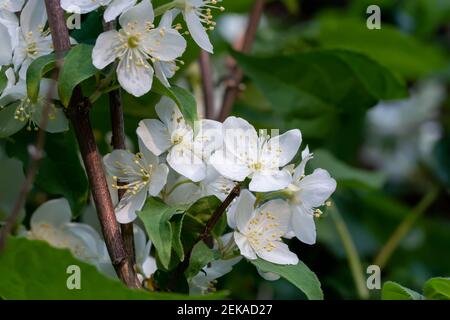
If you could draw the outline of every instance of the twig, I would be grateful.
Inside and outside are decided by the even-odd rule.
[[[201,49],[199,61],[201,74],[202,88],[204,104],[205,118],[208,119],[212,119],[214,116],[214,91],[213,74],[211,62],[209,53]]]
[[[137,278],[133,265],[133,260],[126,252],[121,235],[120,228],[115,216],[114,209],[104,173],[102,160],[96,144],[89,118],[90,103],[88,99],[84,98],[82,94],[81,90],[78,86],[74,91],[67,112],[75,131],[83,160],[91,187],[94,200],[101,225],[106,245],[113,265],[120,279],[129,287],[142,287]],[[60,0],[45,0],[48,17],[48,22],[52,36],[55,53],[60,56],[71,48],[68,31],[64,17],[64,13],[60,6]]]
[[[208,221],[203,230],[194,242],[192,246],[186,253],[183,261],[174,271],[168,285],[168,289],[173,289],[179,276],[185,272],[189,266],[190,259],[192,251],[196,244],[201,241],[205,241],[210,235],[214,227],[218,222],[234,199],[239,196],[240,192],[240,184],[237,184],[226,198],[216,210]]]
[[[243,78],[243,70],[237,65],[236,61],[233,60],[230,66],[230,73],[228,78],[221,110],[218,119],[221,123],[231,114],[234,103],[238,95],[240,90],[239,88]],[[250,15],[248,24],[242,46],[237,50],[243,53],[250,53],[253,45],[254,40],[264,8],[264,0],[256,0]]]
[[[426,211],[430,206],[436,199],[439,193],[438,188],[434,188],[429,191],[425,195],[422,199],[410,214],[409,213],[396,229],[382,248],[379,252],[374,261],[374,265],[378,265],[382,269],[383,269],[403,238],[406,236],[414,224]]]
[[[11,232],[17,221],[20,211],[24,207],[28,195],[32,188],[39,166],[40,162],[43,157],[46,133],[45,130],[48,123],[48,116],[51,100],[51,94],[49,89],[39,123],[39,130],[37,134],[35,145],[31,146],[29,150],[30,156],[30,162],[28,166],[27,173],[25,180],[21,187],[19,195],[5,224],[0,233],[0,253],[6,246],[7,237]]]
[[[109,92],[109,101],[111,120],[111,127],[112,133],[111,144],[114,150],[126,150],[125,138],[124,115],[120,88]],[[135,260],[135,255],[134,238],[133,223],[128,223],[126,224],[120,224],[121,232],[127,254]],[[115,22],[106,23],[105,21],[104,26],[104,31],[115,30]],[[125,190],[119,189],[118,192],[118,199],[120,200],[125,193]]]
[[[328,209],[331,211],[330,215],[335,224],[338,234],[341,240],[348,259],[349,265],[355,284],[359,298],[364,299],[369,299],[369,292],[366,285],[362,265],[361,260],[349,231],[340,213],[335,204],[333,204],[332,208]]]

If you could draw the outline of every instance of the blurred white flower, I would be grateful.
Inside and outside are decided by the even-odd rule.
[[[288,188],[292,191],[292,195],[289,201],[290,209],[292,213],[291,222],[292,229],[296,237],[303,242],[309,244],[314,244],[316,241],[316,229],[314,219],[314,214],[317,207],[323,206],[330,197],[336,188],[336,182],[329,174],[326,170],[321,169],[317,169],[311,174],[305,176],[305,168],[306,164],[313,156],[309,151],[307,146],[302,153],[302,161],[295,170],[292,183]]]
[[[150,252],[152,245],[151,241],[147,239],[145,232],[138,226],[134,224],[133,228],[134,234],[134,241],[136,258],[136,262],[138,277],[141,282],[145,280],[150,278],[157,269],[156,259],[150,255]]]
[[[98,266],[99,262],[104,258],[104,254],[103,249],[104,243],[96,231],[88,225],[80,223],[75,223],[71,222],[72,213],[68,201],[62,198],[62,199],[51,200],[41,205],[32,215],[30,222],[30,230],[26,233],[26,237],[31,240],[41,240],[45,241],[54,247],[59,248],[69,249],[75,257],[85,262],[93,264]]]
[[[160,164],[157,156],[147,149],[143,143],[139,139],[139,146],[140,152],[136,154],[123,150],[115,150],[104,157],[104,163],[107,170],[113,179],[113,187],[117,189],[125,190],[125,193],[119,202],[116,208],[116,216],[118,221],[123,224],[133,222],[136,218],[136,212],[142,209],[148,196],[157,196],[163,188],[166,183],[169,169],[165,164]]]
[[[229,219],[233,220],[231,226],[235,226],[234,239],[242,255],[248,259],[253,260],[259,258],[276,264],[289,265],[296,265],[298,262],[298,257],[290,251],[287,245],[280,239],[288,233],[291,214],[289,206],[284,200],[279,199],[268,201],[261,206],[255,209],[254,207],[256,199],[248,190],[243,190],[234,207],[234,212],[230,215]]]
[[[119,21],[122,28],[120,31],[113,30],[102,33],[97,39],[92,55],[93,63],[96,68],[103,69],[118,58],[117,75],[120,85],[128,92],[133,95],[138,97],[143,95],[150,91],[153,82],[154,70],[149,61],[156,62],[161,61],[170,62],[181,56],[185,50],[186,46],[186,41],[175,29],[163,27],[155,28],[153,24],[154,14],[150,1],[142,1],[142,2],[126,11],[120,16]]]
[[[153,119],[142,120],[139,124],[137,131],[138,135],[147,148],[157,155],[160,155],[167,151],[167,161],[171,168],[180,174],[195,182],[205,179],[206,175],[206,164],[211,153],[221,146],[222,142],[221,136],[222,132],[222,126],[219,122],[211,120],[200,120],[196,131],[186,123],[183,116],[175,104],[169,98],[163,98],[156,106],[156,112],[161,120]]]
[[[41,122],[41,116],[46,104],[48,104],[48,119],[45,131],[52,133],[60,132],[68,130],[68,121],[62,109],[56,107],[54,103],[47,99],[58,100],[57,86],[54,80],[45,78],[41,80],[39,94],[36,101],[32,101],[28,98],[26,84],[21,78],[17,84],[13,84],[15,76],[11,69],[8,69],[12,72],[7,71],[7,75],[9,79],[8,84],[0,97],[0,137],[4,137],[9,136],[17,132],[26,126],[27,130],[38,130]]]
[[[228,178],[237,181],[242,181],[249,176],[251,180],[249,187],[250,191],[265,192],[280,190],[286,187],[291,183],[292,177],[288,170],[280,170],[279,168],[289,163],[294,157],[298,150],[301,143],[301,134],[299,130],[291,130],[281,135],[272,137],[264,134],[258,135],[254,127],[250,125],[247,121],[241,118],[230,117],[223,123],[224,135],[224,144],[225,148],[214,153],[210,159],[211,163],[219,173]]]
[[[106,8],[103,14],[104,20],[107,22],[111,21],[115,19],[123,12],[130,8],[136,4],[137,0],[61,0],[61,7],[66,11],[72,13],[76,13],[83,14],[88,13],[97,9],[100,7],[106,7]]]

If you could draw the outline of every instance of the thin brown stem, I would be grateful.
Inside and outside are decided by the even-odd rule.
[[[235,101],[239,95],[241,83],[244,75],[242,69],[237,64],[235,60],[232,60],[229,66],[230,71],[228,78],[221,110],[218,120],[222,122],[231,114]],[[236,50],[245,53],[249,53],[251,52],[254,40],[264,8],[264,0],[256,0],[251,11],[247,28],[242,44]]]
[[[126,150],[125,138],[124,115],[121,93],[120,89],[109,92],[109,101],[111,120],[111,127],[112,133],[111,144],[114,150]],[[129,223],[127,224],[120,224],[121,232],[127,254],[135,260],[134,233],[133,227],[133,223]],[[115,30],[115,22],[110,22],[108,23],[104,23],[104,31]],[[119,201],[123,197],[125,190],[118,190],[118,197]]]
[[[168,289],[173,290],[175,286],[179,276],[185,272],[189,266],[192,251],[196,244],[202,241],[207,241],[210,236],[213,229],[225,212],[228,207],[236,197],[238,197],[240,193],[240,184],[237,184],[226,198],[216,210],[206,224],[203,230],[194,242],[192,246],[186,253],[183,262],[175,269],[169,282]]]
[[[213,74],[212,65],[210,59],[210,54],[202,49],[200,55],[199,62],[201,74],[202,90],[203,94],[205,117],[207,119],[212,119],[214,116],[214,89]]]
[[[74,128],[91,188],[106,245],[113,265],[120,279],[129,287],[141,287],[135,272],[132,258],[127,253],[121,235],[120,228],[115,216],[114,209],[108,187],[103,167],[102,159],[97,147],[94,136],[89,117],[89,110],[91,106],[89,100],[83,97],[81,90],[78,86],[74,91],[69,106],[67,110],[67,114]],[[52,36],[54,49],[57,55],[61,57],[64,52],[70,50],[69,33],[65,22],[64,15],[60,5],[60,0],[45,0],[49,25]]]

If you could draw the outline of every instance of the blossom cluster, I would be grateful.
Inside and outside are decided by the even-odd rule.
[[[258,258],[277,264],[292,265],[298,264],[298,257],[291,251],[283,240],[295,237],[307,244],[315,244],[316,232],[314,217],[321,214],[320,207],[325,205],[336,187],[336,182],[325,169],[316,169],[310,174],[305,173],[306,163],[314,157],[307,146],[301,154],[301,161],[296,167],[291,163],[299,150],[302,138],[299,129],[294,129],[280,135],[269,136],[266,132],[257,133],[254,127],[242,118],[230,117],[222,123],[211,120],[199,120],[193,127],[187,123],[177,106],[167,98],[163,98],[155,108],[159,119],[141,120],[137,130],[140,151],[136,154],[122,150],[116,150],[104,157],[105,166],[113,181],[112,187],[126,191],[116,208],[116,217],[121,224],[133,222],[149,197],[159,197],[169,205],[191,204],[203,197],[213,195],[223,201],[237,184],[241,185],[243,190],[227,211],[228,226],[234,231],[228,237],[228,247],[237,248],[240,254],[251,261]]]
[[[285,241],[294,237],[307,244],[314,244],[316,240],[315,218],[335,190],[336,182],[325,169],[317,169],[307,175],[306,164],[314,157],[306,146],[297,158],[302,141],[301,130],[294,129],[281,134],[276,131],[258,131],[244,119],[231,116],[222,123],[206,119],[189,123],[174,101],[163,97],[155,107],[158,119],[143,119],[137,129],[139,152],[115,150],[104,157],[104,165],[109,177],[112,197],[121,191],[121,199],[115,202],[115,213],[119,224],[134,223],[136,257],[136,266],[141,280],[149,278],[157,270],[156,260],[150,255],[151,243],[137,223],[138,214],[150,197],[157,197],[169,206],[190,205],[202,198],[213,195],[223,202],[239,184],[241,192],[226,211],[229,232],[216,239],[215,248],[222,252],[221,258],[211,263],[190,280],[192,293],[208,291],[210,282],[227,273],[243,257],[249,260],[261,259],[279,265],[295,265],[299,262],[297,255],[291,251]],[[102,10],[105,23],[118,19],[118,27],[99,34],[92,52],[92,64],[99,70],[108,69],[117,75],[117,81],[124,90],[137,97],[147,94],[152,88],[154,76],[166,87],[177,70],[187,46],[186,35],[190,34],[199,47],[210,52],[214,51],[206,31],[214,28],[212,9],[225,10],[219,4],[220,0],[175,0],[154,10],[151,0],[61,0],[61,6],[65,11],[83,14],[96,10]],[[60,132],[68,129],[67,119],[57,103],[58,97],[54,80],[42,79],[37,99],[28,98],[26,82],[28,68],[32,61],[53,51],[51,35],[47,28],[47,16],[43,0],[0,0],[0,38],[4,47],[0,53],[0,64],[8,80],[5,88],[0,96],[0,137],[12,135],[25,126],[30,130],[38,130],[44,105],[50,106],[49,121],[45,129],[49,132]],[[21,233],[28,238],[44,240],[57,248],[68,248],[77,258],[95,265],[106,274],[115,276],[103,239],[93,227],[85,223],[71,222],[71,211],[66,199],[56,199],[43,204],[32,216],[30,230]],[[182,24],[173,22],[180,14],[185,21],[189,32],[182,32]],[[274,275],[261,273],[265,279],[275,279]]]

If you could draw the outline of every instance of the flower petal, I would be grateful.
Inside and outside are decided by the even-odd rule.
[[[322,169],[316,169],[313,173],[303,178],[298,185],[301,190],[298,193],[299,200],[308,208],[312,208],[322,206],[325,202],[332,194],[336,188],[336,182],[329,174],[326,170]]]
[[[199,17],[196,12],[193,8],[189,8],[183,11],[184,18],[186,22],[188,29],[194,40],[201,48],[208,52],[213,53],[213,47],[210,41],[207,33]]]
[[[171,143],[169,134],[167,128],[161,121],[155,119],[141,120],[137,129],[137,134],[140,139],[145,146],[147,148],[153,153],[158,156],[165,152],[171,147]]]
[[[100,34],[97,39],[94,47],[92,53],[92,57],[93,65],[98,69],[102,69],[114,62],[117,56],[116,49],[121,45],[118,32],[115,30],[111,30]]]
[[[315,244],[316,240],[316,228],[313,215],[312,210],[307,210],[304,206],[300,205],[291,205],[292,215],[291,220],[292,228],[296,237],[302,242],[310,245]]]
[[[202,159],[194,153],[192,149],[188,146],[182,145],[175,145],[169,152],[167,157],[167,161],[172,168],[177,172],[195,182],[201,181],[205,178],[206,174],[206,166]]]
[[[273,246],[270,251],[263,248],[255,251],[257,255],[264,260],[277,264],[286,265],[294,265],[298,264],[299,260],[296,254],[290,251],[288,246],[284,243],[280,241],[271,242]]]
[[[26,4],[23,8],[20,17],[20,24],[23,34],[27,34],[31,32],[39,34],[41,30],[45,27],[47,20],[47,14],[45,6],[45,1],[39,0],[28,0]]]
[[[290,174],[287,170],[277,170],[279,171],[274,170],[266,173],[264,172],[258,172],[254,173],[251,181],[249,185],[249,190],[256,192],[267,192],[280,190],[286,188],[290,184],[292,180],[292,176]]]
[[[209,161],[220,174],[229,179],[236,181],[243,181],[246,177],[250,175],[251,171],[248,166],[240,162],[237,162],[236,158],[228,152],[224,150],[218,150],[210,157]]]
[[[135,5],[137,0],[113,0],[108,6],[105,11],[103,15],[105,22],[109,22],[117,18],[120,14],[129,9]]]
[[[116,208],[116,217],[119,223],[124,224],[129,223],[133,221],[137,218],[136,211],[140,211],[143,207],[147,197],[147,192],[146,188],[144,188],[135,195],[129,192],[126,193],[121,200]]]
[[[250,260],[254,260],[258,258],[255,252],[248,241],[247,238],[240,233],[238,232],[234,232],[234,237],[236,244],[237,245],[239,249],[241,254],[246,258]]]
[[[296,129],[287,132],[281,135],[271,138],[268,143],[264,145],[262,152],[263,156],[268,156],[272,159],[277,159],[278,163],[277,167],[282,167],[289,163],[295,156],[301,144],[302,139],[300,130]]]
[[[252,193],[247,190],[242,190],[241,194],[231,206],[227,213],[227,218],[228,224],[231,228],[243,231],[254,214],[255,209],[254,207],[256,199]]]
[[[169,169],[166,164],[155,165],[151,174],[151,180],[149,186],[149,194],[152,196],[157,196],[161,191],[166,184],[169,171]]]
[[[129,93],[137,97],[143,96],[145,94],[149,92],[152,86],[154,71],[152,67],[148,63],[141,55],[138,51],[129,50],[120,62],[117,68],[117,72],[118,80],[121,86]],[[142,63],[138,65],[135,63],[140,60]]]
[[[146,24],[154,22],[154,14],[153,7],[151,1],[141,1],[139,4],[125,11],[119,18],[119,22],[122,27],[126,29],[129,24],[134,25],[145,28]]]
[[[52,200],[46,202],[37,208],[37,209],[33,214],[30,221],[31,228],[36,227],[42,224],[48,224],[56,228],[62,227],[63,226],[71,221],[71,209],[67,200],[63,198]]]
[[[150,55],[158,60],[165,61],[172,61],[176,59],[182,55],[186,49],[187,44],[185,39],[176,30],[172,29],[164,29],[158,28],[150,31],[144,39],[143,42],[145,49]]]

